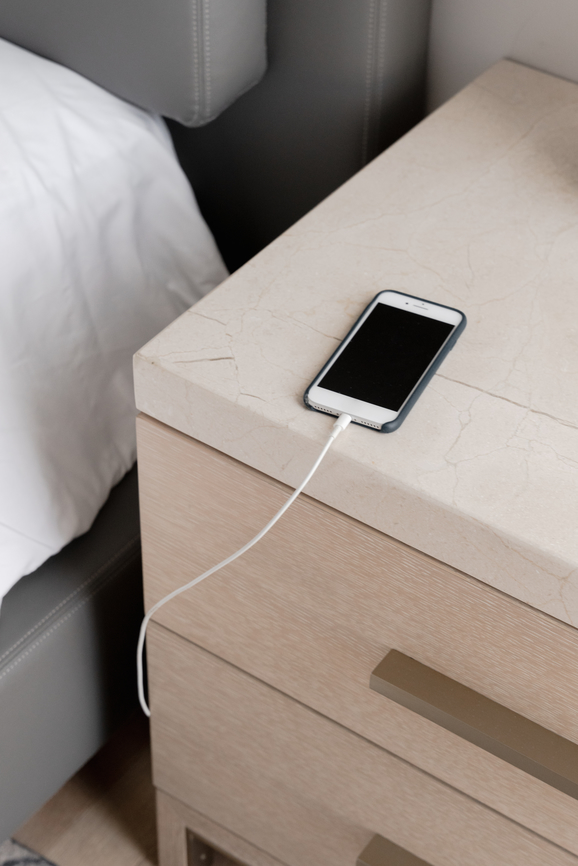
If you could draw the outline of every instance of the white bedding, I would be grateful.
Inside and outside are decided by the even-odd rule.
[[[164,122],[114,97],[74,73],[0,39],[0,598],[19,579],[88,528],[111,489],[135,460],[134,413],[131,356],[146,341],[227,276],[224,265],[175,158]]]

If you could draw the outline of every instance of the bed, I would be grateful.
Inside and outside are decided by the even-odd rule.
[[[226,277],[227,272],[173,152],[171,140],[163,120],[121,100],[71,70],[0,39],[0,148],[3,180],[0,184],[0,257],[2,264],[0,303],[0,402],[3,416],[0,428],[0,477],[0,599],[22,575],[30,573],[89,527],[113,487],[135,462],[131,360],[136,349]]]
[[[72,40],[61,37],[62,57],[50,28],[63,19],[49,0],[40,13],[2,3],[0,32],[73,66],[74,70],[1,37],[0,41],[0,600],[0,840],[5,838],[98,749],[134,702],[134,644],[142,607],[131,356],[139,347],[227,276],[227,271],[176,156],[161,111],[188,123],[206,123],[262,75],[265,66],[264,5],[260,0],[202,3],[191,20],[189,3],[175,4],[169,20],[175,47],[170,56],[173,69],[157,66],[156,79],[151,80],[151,32],[139,48],[124,46],[124,67],[115,69],[114,54],[85,29]],[[223,58],[224,43],[241,24],[249,29],[244,50]],[[139,49],[143,74],[131,89]],[[65,53],[84,47],[76,60]],[[72,20],[83,3],[73,3]],[[148,28],[159,22],[149,15]],[[101,71],[91,65],[98,56]],[[91,59],[90,45],[99,49]]]
[[[3,0],[0,8],[0,116],[4,117],[0,143],[27,167],[2,234],[12,275],[0,297],[0,405],[0,478],[0,594],[4,595],[0,612],[0,841],[8,836],[69,778],[103,743],[135,702],[134,653],[142,611],[137,477],[135,467],[130,354],[226,275],[226,269],[176,160],[162,115],[167,117],[181,163],[199,191],[203,209],[228,263],[235,267],[412,124],[422,109],[429,0],[268,0],[229,0],[42,0]],[[28,118],[14,95],[2,97],[1,82],[26,67],[34,82],[20,82],[30,97]],[[21,196],[46,195],[51,205],[34,224]],[[91,153],[99,167],[83,185],[81,166]],[[269,28],[270,73],[255,87],[264,74],[266,22]],[[59,150],[60,170],[48,168],[49,150]],[[101,152],[108,149],[111,162],[105,170]]]

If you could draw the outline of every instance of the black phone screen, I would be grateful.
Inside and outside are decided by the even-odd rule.
[[[411,312],[384,304],[378,303],[337,359],[318,383],[320,387],[369,403],[395,411],[400,409],[421,378],[455,326]]]

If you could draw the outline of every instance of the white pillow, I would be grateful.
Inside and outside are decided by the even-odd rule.
[[[167,324],[226,277],[226,271],[209,231],[200,214],[188,183],[175,158],[169,136],[162,120],[122,101],[74,73],[0,39],[0,597],[21,577],[89,528],[110,490],[135,460],[134,409],[131,363],[133,353]]]

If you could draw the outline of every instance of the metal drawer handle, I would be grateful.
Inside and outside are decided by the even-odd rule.
[[[371,674],[370,687],[374,690],[574,798],[578,799],[578,745],[558,735],[463,685],[395,650],[391,650]]]
[[[430,864],[410,853],[386,839],[376,834],[363,851],[357,860],[357,866],[430,866]]]

